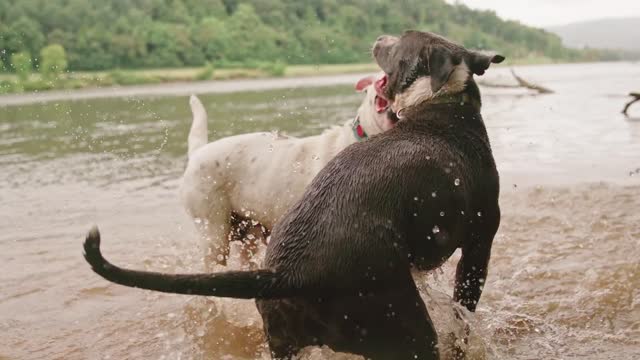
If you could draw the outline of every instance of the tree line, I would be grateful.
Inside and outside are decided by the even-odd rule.
[[[515,22],[502,20],[494,12],[472,10],[462,4],[451,5],[442,0],[19,0],[0,0],[0,69],[19,73],[26,65],[39,69],[47,60],[41,56],[47,47],[54,46],[54,69],[87,70],[197,66],[212,64],[217,67],[254,67],[265,63],[302,64],[327,64],[365,62],[370,61],[369,48],[374,38],[383,33],[399,34],[408,28],[433,31],[455,40],[469,48],[498,50],[511,58],[543,57],[555,60],[589,60],[614,59],[619,55],[612,53],[566,49],[556,35]]]

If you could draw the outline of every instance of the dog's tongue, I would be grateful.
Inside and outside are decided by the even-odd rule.
[[[375,109],[377,113],[381,113],[387,110],[388,106],[388,101],[378,95],[377,94],[375,101]]]
[[[387,76],[386,74],[375,82],[374,86],[377,94],[375,101],[376,112],[381,113],[387,110],[388,106],[388,100],[384,96],[384,90],[387,84]]]
[[[378,95],[379,96],[383,96],[384,90],[387,84],[388,79],[386,74],[379,79],[374,84],[376,92]]]

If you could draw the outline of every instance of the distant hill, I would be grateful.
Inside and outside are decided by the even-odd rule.
[[[568,25],[549,27],[547,30],[560,36],[564,44],[569,47],[580,48],[587,46],[591,48],[610,49],[615,49],[631,51],[640,51],[640,17],[634,17],[630,18],[613,18],[603,19],[567,24]]]

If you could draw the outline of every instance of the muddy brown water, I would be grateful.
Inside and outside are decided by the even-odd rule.
[[[101,225],[104,251],[116,264],[163,271],[198,271],[202,269],[194,228],[178,201],[176,187],[185,164],[186,136],[191,117],[184,89],[175,96],[139,93],[116,97],[30,103],[0,105],[0,359],[243,359],[268,358],[260,319],[252,301],[208,299],[143,291],[110,284],[92,273],[81,257],[81,241],[90,224]],[[518,67],[518,74],[556,90],[555,94],[539,96],[524,90],[483,89],[483,112],[502,179],[502,223],[494,245],[488,282],[477,312],[463,316],[472,333],[470,359],[640,359],[640,123],[640,106],[631,108],[631,120],[619,114],[629,91],[640,89],[640,64],[610,63]],[[328,82],[323,87],[267,90],[201,95],[210,116],[210,139],[246,132],[279,129],[293,135],[310,135],[351,118],[362,96],[345,85],[333,86]],[[451,295],[455,257],[440,270],[417,278],[439,332],[443,349],[453,344],[464,325],[452,315]],[[327,349],[311,348],[304,357],[318,359],[341,358]],[[511,81],[504,67],[488,75],[492,81]]]

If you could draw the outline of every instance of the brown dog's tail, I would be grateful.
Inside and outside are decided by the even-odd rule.
[[[121,285],[169,293],[224,297],[248,299],[255,298],[278,298],[289,297],[298,293],[298,289],[287,284],[277,273],[267,270],[245,271],[233,271],[210,274],[171,274],[123,269],[108,262],[100,252],[100,234],[96,226],[88,234],[84,243],[84,257],[95,272],[107,280]]]

